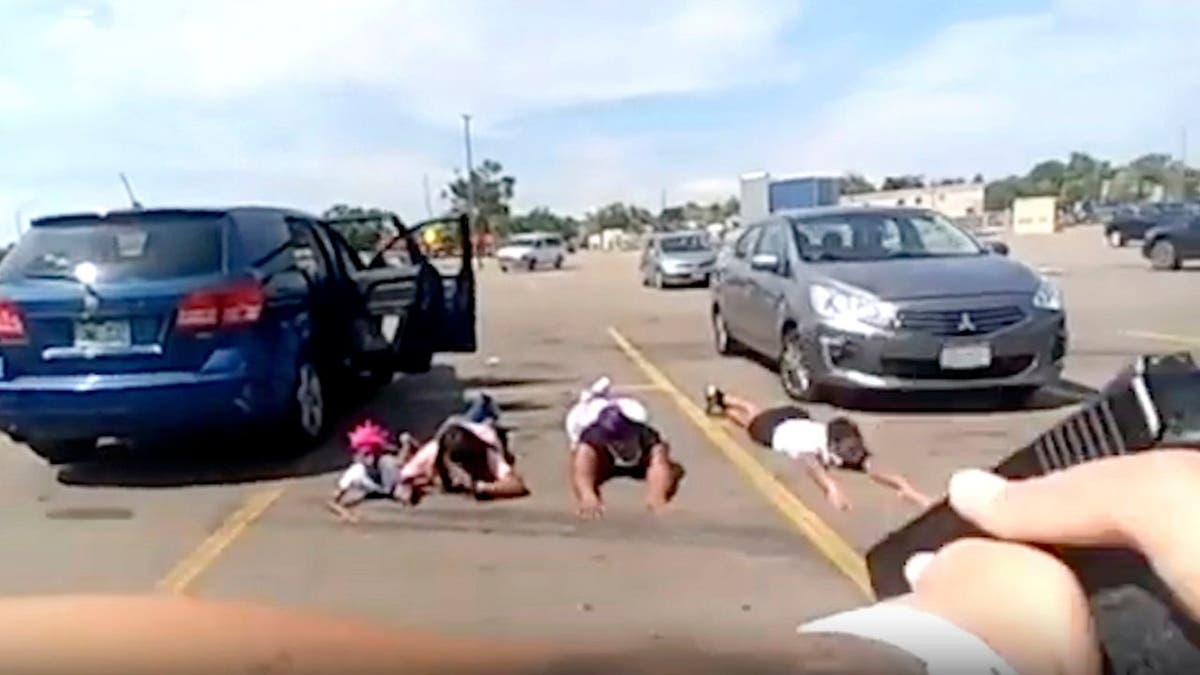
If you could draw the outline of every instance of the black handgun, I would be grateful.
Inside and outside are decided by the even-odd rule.
[[[1010,479],[1034,477],[1100,458],[1140,452],[1164,446],[1200,448],[1200,370],[1189,352],[1142,356],[1081,405],[1079,409],[995,466],[993,472]],[[1121,548],[1043,547],[1055,554],[1073,570],[1088,593],[1104,655],[1106,672],[1111,675],[1200,673],[1200,624],[1192,620],[1141,556]],[[883,539],[866,554],[873,589],[880,600],[910,591],[902,567],[913,552],[932,551],[957,538],[988,536],[956,514],[944,499],[916,519]]]

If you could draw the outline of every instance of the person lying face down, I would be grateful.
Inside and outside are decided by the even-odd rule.
[[[669,445],[658,431],[645,422],[645,408],[635,402],[609,401],[602,406],[592,422],[583,429],[573,447],[571,461],[571,481],[578,515],[585,518],[594,518],[603,515],[603,503],[600,493],[600,486],[612,477],[626,477],[645,481],[647,485],[645,501],[647,507],[655,512],[663,510],[674,496],[684,472],[682,466],[671,458]]]
[[[753,442],[802,463],[810,476],[821,488],[830,504],[838,510],[847,510],[851,507],[831,473],[833,469],[862,473],[878,484],[891,488],[901,497],[920,507],[928,507],[933,500],[912,486],[909,481],[897,472],[883,468],[868,448],[858,425],[848,418],[840,416],[824,424],[812,419],[807,411],[795,405],[782,405],[761,409],[750,401],[733,395],[714,385],[708,385],[705,394],[707,415],[728,419],[744,429]]]
[[[480,395],[470,402],[463,414],[447,418],[433,438],[421,445],[410,435],[403,432],[393,444],[384,429],[373,422],[367,422],[352,431],[349,437],[355,460],[339,479],[337,490],[327,506],[343,520],[355,523],[358,519],[352,509],[367,499],[386,498],[411,506],[416,506],[428,492],[440,487],[444,492],[469,494],[480,500],[519,497],[529,493],[523,479],[515,468],[515,457],[508,451],[506,434],[500,426],[498,409],[488,395]]]

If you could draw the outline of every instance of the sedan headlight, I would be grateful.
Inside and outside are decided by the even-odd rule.
[[[887,328],[893,325],[897,314],[895,305],[878,299],[863,293],[857,293],[824,285],[813,285],[810,289],[810,299],[814,310],[818,316],[840,327],[852,330],[865,326],[876,328]]]
[[[1053,282],[1048,279],[1043,278],[1033,298],[1033,306],[1039,309],[1056,312],[1062,311],[1063,307],[1063,299],[1061,291]]]

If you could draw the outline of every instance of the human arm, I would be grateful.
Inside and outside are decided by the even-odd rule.
[[[595,518],[603,515],[603,504],[598,489],[599,459],[599,451],[592,446],[585,442],[579,442],[571,455],[571,471],[570,480],[575,501],[578,515],[585,518]]]
[[[529,491],[523,477],[514,470],[506,475],[494,481],[476,481],[474,488],[474,493],[477,499],[485,500],[509,499],[527,496]]]
[[[822,490],[826,498],[835,509],[842,511],[850,510],[851,506],[842,493],[839,486],[830,473],[815,455],[809,454],[801,457],[800,459],[810,477]]]
[[[913,487],[909,481],[898,473],[881,468],[874,459],[868,459],[863,463],[864,471],[872,481],[895,490],[900,497],[908,500],[920,507],[927,508],[933,504],[933,499]]]
[[[0,671],[15,673],[70,673],[74,675],[158,675],[179,670],[182,663],[194,675],[261,672],[279,675],[375,675],[401,672],[407,675],[432,675],[446,673],[499,675],[601,673],[644,675],[682,671],[697,675],[724,675],[731,672],[803,672],[815,663],[831,664],[826,672],[851,672],[861,675],[908,675],[923,672],[915,658],[889,646],[849,636],[811,635],[776,641],[757,640],[731,649],[656,644],[634,650],[621,643],[584,645],[447,636],[417,626],[400,629],[363,621],[253,603],[155,594],[140,596],[37,596],[0,599]],[[63,635],[70,637],[70,648],[64,649]]]
[[[360,521],[360,517],[352,511],[366,498],[363,494],[350,488],[338,488],[326,504],[326,508],[345,522],[356,523]]]
[[[338,480],[338,485],[331,498],[326,504],[327,508],[345,522],[358,522],[359,518],[352,510],[366,499],[366,491],[364,487],[368,480],[365,468],[362,464],[356,462],[348,467],[341,475]]]

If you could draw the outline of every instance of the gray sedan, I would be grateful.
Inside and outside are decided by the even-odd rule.
[[[714,278],[711,314],[717,350],[727,355],[743,348],[777,360],[783,389],[796,400],[817,400],[828,387],[879,390],[999,389],[1018,403],[1059,378],[1068,343],[1062,296],[1054,284],[1008,256],[1004,244],[985,245],[938,214],[929,210],[850,207],[784,212],[746,228],[723,257]]]
[[[651,238],[643,251],[639,267],[643,285],[651,285],[660,289],[667,286],[696,284],[709,285],[717,255],[706,234],[702,232],[684,231],[657,235]]]

